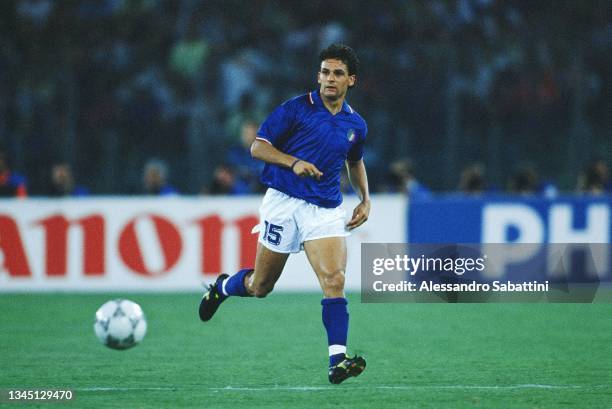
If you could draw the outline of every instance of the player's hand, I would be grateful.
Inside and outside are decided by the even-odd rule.
[[[319,181],[323,174],[316,166],[306,161],[300,160],[293,166],[293,171],[297,176],[304,177],[311,177]]]
[[[351,220],[346,225],[349,230],[352,230],[366,222],[369,216],[371,204],[370,205],[370,200],[366,200],[361,202],[360,204],[355,207]]]

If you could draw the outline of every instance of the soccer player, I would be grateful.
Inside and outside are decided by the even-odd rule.
[[[320,52],[318,78],[319,89],[294,98],[282,104],[264,121],[251,148],[252,157],[266,162],[262,175],[262,181],[268,188],[260,208],[260,229],[254,269],[243,269],[230,277],[226,274],[220,275],[202,299],[199,310],[200,318],[204,321],[210,320],[222,302],[232,296],[251,297],[264,297],[271,292],[283,269],[289,254],[304,250],[323,290],[322,317],[327,334],[329,349],[329,382],[338,384],[350,377],[359,375],[366,367],[365,359],[359,356],[349,357],[346,353],[349,315],[344,290],[347,251],[345,239],[349,232],[366,221],[371,210],[366,170],[363,160],[363,146],[367,131],[366,122],[345,100],[348,89],[355,85],[359,61],[352,48],[339,44],[334,44]],[[346,164],[351,183],[362,200],[353,211],[351,219],[346,223],[346,211],[341,206],[340,178],[342,167]]]

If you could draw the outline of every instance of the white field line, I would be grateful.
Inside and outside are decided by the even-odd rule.
[[[590,385],[586,386],[578,385],[559,385],[537,384],[521,384],[517,385],[388,385],[356,386],[350,386],[350,389],[381,390],[442,390],[446,389],[451,390],[501,390],[524,389],[553,389],[557,390],[570,389],[589,389],[612,388],[612,385]],[[314,391],[337,390],[340,387],[328,386],[311,386],[293,386],[257,387],[236,387],[228,386],[223,388],[208,388],[209,390],[220,391],[254,391],[258,392],[283,391]]]
[[[465,390],[511,390],[534,389],[565,390],[576,389],[597,389],[608,388],[612,389],[612,385],[561,385],[539,384],[518,384],[516,385],[383,385],[361,386],[350,386],[349,389],[354,390]],[[247,387],[227,386],[223,387],[200,388],[196,387],[193,389],[221,392],[263,392],[286,391],[300,392],[317,391],[323,391],[345,389],[337,386],[281,386],[259,387]],[[77,391],[91,392],[104,391],[167,391],[184,390],[184,388],[178,387],[88,387],[73,389]]]
[[[96,391],[148,391],[146,390],[155,391],[171,391],[176,390],[179,388],[167,387],[87,387],[83,388],[76,388],[71,390],[78,391],[83,391],[87,392]]]

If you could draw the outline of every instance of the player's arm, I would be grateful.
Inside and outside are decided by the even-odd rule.
[[[371,204],[370,202],[369,191],[366,168],[362,158],[358,161],[347,161],[346,163],[349,180],[354,189],[362,201],[355,208],[351,220],[347,223],[347,227],[351,230],[359,226],[367,221],[370,211]]]
[[[261,160],[267,163],[289,168],[297,175],[301,177],[312,177],[319,180],[323,174],[316,166],[311,163],[302,160],[291,155],[286,154],[280,151],[267,141],[256,139],[251,146],[251,154],[253,158]]]

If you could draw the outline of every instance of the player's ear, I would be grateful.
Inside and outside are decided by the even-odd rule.
[[[355,85],[356,81],[356,75],[351,75],[347,78],[349,79],[348,85],[349,87],[353,87]]]

